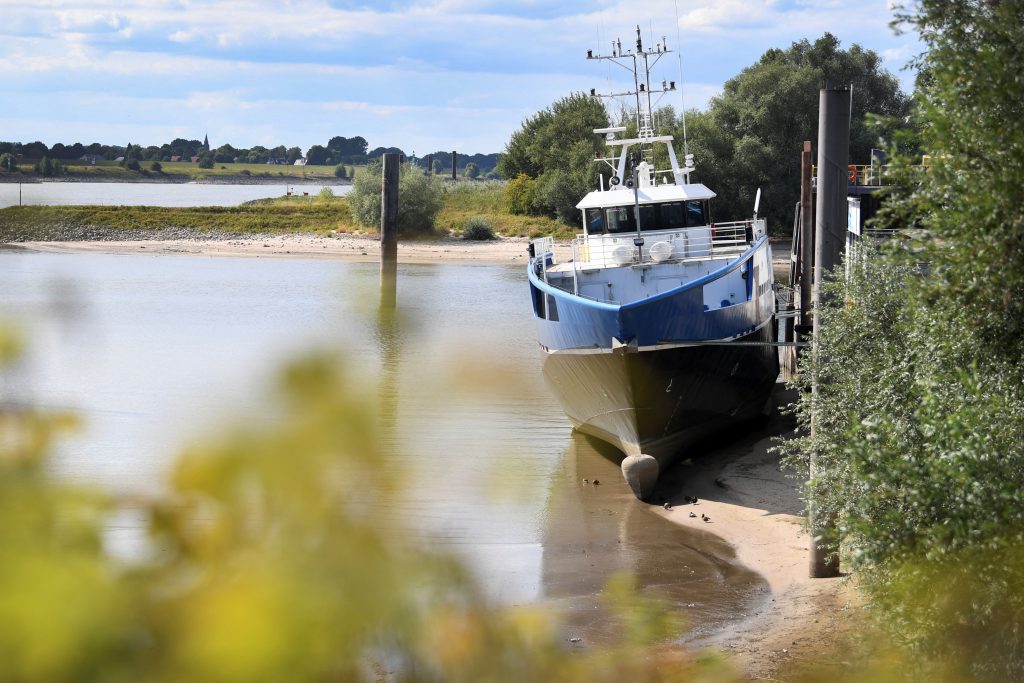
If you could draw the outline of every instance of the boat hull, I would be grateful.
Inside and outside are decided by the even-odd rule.
[[[653,478],[680,457],[688,446],[706,436],[765,413],[778,372],[778,358],[774,345],[774,326],[771,319],[759,329],[730,343],[668,346],[646,350],[617,349],[588,352],[558,351],[544,353],[544,377],[576,429],[616,446],[632,464],[642,455],[653,457],[657,464]],[[643,498],[651,491],[635,490]],[[639,488],[651,488],[648,482]]]
[[[679,457],[689,445],[707,435],[764,413],[779,371],[774,329],[775,298],[772,286],[771,251],[764,236],[738,256],[702,278],[623,304],[593,300],[552,286],[539,277],[535,262],[531,262],[530,279],[538,337],[544,355],[544,376],[573,425],[582,432],[612,444],[623,452],[623,474],[639,498],[649,495],[661,471]],[[719,292],[730,292],[728,301]]]

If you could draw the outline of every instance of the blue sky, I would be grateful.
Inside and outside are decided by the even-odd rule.
[[[228,142],[238,147],[324,144],[333,135],[364,136],[371,146],[395,146],[422,153],[443,149],[471,153],[500,151],[525,117],[571,92],[606,87],[608,70],[584,59],[587,48],[603,53],[616,35],[630,45],[638,22],[645,34],[681,50],[687,107],[703,107],[724,83],[768,49],[831,32],[847,47],[856,42],[883,55],[885,66],[909,89],[913,76],[902,67],[921,48],[913,35],[896,36],[888,25],[892,17],[887,0],[678,0],[679,42],[674,0],[523,0],[514,3],[495,0],[113,0],[0,0],[0,28],[4,57],[0,62],[0,140],[161,144],[175,137],[200,138],[207,132],[214,146]],[[678,61],[665,58],[659,78],[678,80]],[[675,96],[662,103],[680,104]]]

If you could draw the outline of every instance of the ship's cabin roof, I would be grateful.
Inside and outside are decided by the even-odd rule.
[[[634,189],[621,187],[603,191],[591,191],[575,206],[579,209],[598,208],[631,205],[638,199],[640,205],[653,203],[711,199],[717,195],[702,183],[693,184],[674,184],[640,186],[634,199]]]

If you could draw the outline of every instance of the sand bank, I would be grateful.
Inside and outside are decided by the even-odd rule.
[[[734,546],[737,561],[764,576],[770,590],[760,605],[725,630],[689,641],[692,646],[720,648],[737,668],[753,680],[777,680],[779,671],[792,668],[795,662],[829,650],[849,629],[853,612],[859,609],[855,592],[847,578],[809,579],[809,538],[801,526],[802,505],[796,480],[781,469],[778,455],[770,451],[775,437],[793,432],[793,418],[775,413],[764,428],[753,430],[723,446],[706,450],[664,473],[657,494],[671,502],[672,510],[660,509],[658,513],[675,523],[713,534]],[[795,397],[780,384],[776,392],[776,403],[787,403]],[[684,496],[697,496],[698,504],[684,503]],[[711,518],[704,523],[701,515]]]
[[[119,254],[134,253],[188,255],[211,257],[316,258],[362,261],[378,261],[380,257],[379,239],[376,235],[340,234],[328,237],[312,235],[278,235],[241,238],[115,241],[111,240],[89,241],[24,242],[8,245],[28,250],[42,252],[75,253],[83,252]],[[512,237],[486,241],[471,241],[449,238],[426,241],[401,241],[397,250],[401,263],[526,263],[528,239]],[[560,247],[559,258],[568,258],[568,247]]]

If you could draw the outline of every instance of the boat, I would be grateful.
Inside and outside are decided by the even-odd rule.
[[[601,175],[599,186],[579,201],[584,231],[571,241],[571,258],[559,261],[552,237],[535,238],[529,246],[528,278],[545,379],[576,430],[615,446],[622,455],[621,472],[638,499],[652,495],[660,473],[681,457],[696,441],[767,413],[779,371],[775,319],[776,305],[771,252],[765,219],[757,217],[759,190],[751,219],[715,223],[711,210],[715,192],[694,179],[694,158],[684,146],[684,166],[679,166],[671,135],[657,135],[652,122],[651,95],[675,90],[675,82],[651,89],[650,63],[669,51],[663,42],[645,51],[638,27],[636,50],[622,51],[621,40],[606,58],[588,51],[588,59],[612,59],[632,69],[634,90],[617,94],[636,97],[636,133],[626,138],[627,127],[617,126],[593,130],[605,138],[607,153],[594,159],[610,169]],[[663,169],[656,168],[658,158],[667,159]],[[666,154],[655,154],[657,145],[664,145]]]

